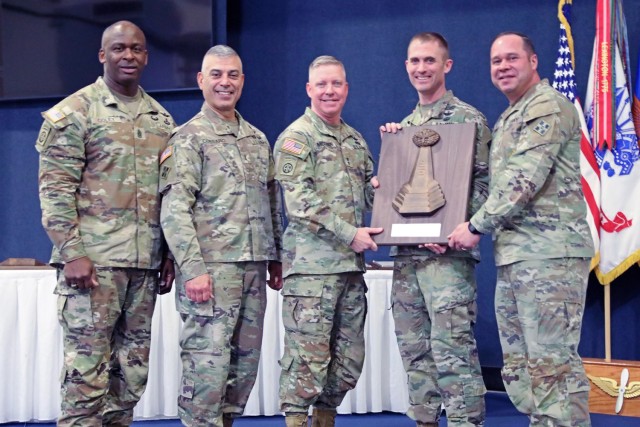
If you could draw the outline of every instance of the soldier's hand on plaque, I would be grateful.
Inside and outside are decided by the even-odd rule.
[[[449,247],[450,247],[456,250],[460,250],[464,251],[472,249],[480,242],[481,235],[477,234],[474,234],[469,231],[469,222],[465,222],[460,224],[454,229],[452,233],[447,236]]]
[[[350,245],[350,246],[355,252],[360,253],[367,249],[375,251],[379,248],[378,247],[371,237],[372,234],[378,234],[382,232],[384,228],[361,227],[363,228],[358,228],[355,236]]]
[[[69,262],[65,264],[63,271],[67,284],[73,288],[82,289],[88,289],[97,287],[99,285],[94,264],[89,257],[85,256]]]
[[[390,122],[380,126],[379,130],[380,130],[381,135],[386,132],[391,133],[395,133],[394,134],[401,130],[402,128],[401,124],[393,122]]]
[[[213,281],[210,275],[208,273],[196,277],[185,282],[185,288],[187,297],[191,300],[198,303],[205,302],[214,297],[213,292]]]
[[[380,184],[379,183],[379,179],[378,181],[377,176],[373,176],[375,177],[372,177],[371,181],[370,181],[373,188],[375,189],[379,188]]]
[[[425,248],[437,254],[443,254],[447,251],[447,246],[438,244],[428,243],[429,244],[424,244],[418,245],[420,249],[421,248]]]

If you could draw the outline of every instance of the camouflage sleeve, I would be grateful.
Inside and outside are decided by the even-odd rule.
[[[272,223],[274,240],[274,244],[276,249],[276,261],[282,261],[282,242],[283,226],[282,203],[282,194],[280,185],[275,176],[275,162],[272,154],[270,151],[269,156],[268,191],[271,207]]]
[[[167,148],[161,157],[160,172],[160,191],[162,195],[161,216],[161,224],[166,241],[185,281],[207,273],[206,267],[202,254],[193,220],[192,213],[196,200],[196,196],[200,189],[203,162],[196,138],[192,135],[177,133],[171,139]]]
[[[375,189],[371,183],[371,180],[374,176],[374,163],[372,154],[367,150],[366,172],[365,199],[366,209],[370,212],[373,208],[373,204],[375,193]]]
[[[283,187],[285,203],[287,210],[287,217],[290,222],[296,222],[314,234],[318,234],[319,230],[324,229],[334,234],[339,241],[349,246],[355,236],[357,228],[342,219],[334,212],[331,202],[323,200],[318,194],[315,187],[314,163],[309,145],[304,136],[298,134],[290,135],[280,135],[275,147],[276,177]]]
[[[80,235],[78,212],[76,204],[76,193],[79,187],[85,162],[84,130],[79,123],[72,121],[73,113],[67,114],[55,108],[43,113],[44,121],[40,130],[36,146],[39,155],[39,192],[42,214],[42,224],[52,242],[60,252],[63,259],[66,263],[87,255]]]
[[[471,193],[470,214],[472,215],[477,212],[487,199],[488,195],[489,179],[489,150],[491,139],[491,132],[488,127],[486,119],[483,115],[479,115],[476,121],[475,150],[475,158],[473,172],[472,189]]]
[[[520,214],[525,206],[534,198],[544,185],[559,153],[563,139],[562,118],[558,113],[557,106],[550,102],[528,107],[530,111],[524,115],[524,121],[522,129],[517,137],[511,140],[511,134],[505,132],[503,136],[504,140],[498,142],[504,146],[513,146],[514,148],[502,169],[492,171],[491,191],[485,203],[473,217],[471,221],[478,230],[484,233],[489,233],[496,229],[500,224],[508,223],[510,219]]]

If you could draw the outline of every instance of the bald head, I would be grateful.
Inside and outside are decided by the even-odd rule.
[[[138,36],[141,37],[146,49],[146,39],[142,30],[135,24],[129,21],[123,20],[115,23],[111,25],[104,30],[102,35],[101,46],[102,49],[105,49],[106,44],[108,44],[110,39],[112,38],[114,34],[125,33],[138,33]]]
[[[129,96],[136,95],[142,73],[147,63],[146,39],[141,29],[130,21],[119,21],[106,28],[103,33],[101,47],[99,54],[99,61],[104,65],[104,80],[109,87],[117,92]]]

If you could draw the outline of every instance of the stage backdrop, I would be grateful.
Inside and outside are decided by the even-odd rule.
[[[489,50],[492,38],[504,30],[522,31],[532,38],[538,50],[540,75],[551,78],[558,46],[557,0],[515,2],[504,0],[422,0],[353,1],[327,0],[314,2],[269,0],[257,2],[248,0],[230,1],[214,0],[215,11],[226,9],[225,34],[216,36],[238,50],[243,60],[246,82],[239,109],[246,119],[264,131],[272,143],[283,129],[302,113],[309,102],[305,90],[308,63],[318,55],[331,54],[345,62],[350,89],[343,117],[366,137],[375,158],[379,152],[378,125],[390,121],[399,121],[411,111],[418,99],[408,80],[404,66],[408,41],[413,34],[423,31],[439,31],[448,38],[454,65],[447,78],[447,86],[459,97],[483,111],[492,125],[507,105],[506,99],[491,84],[489,73]],[[37,189],[37,154],[33,147],[41,121],[40,112],[54,105],[60,98],[0,102],[0,150],[1,156],[0,185],[0,260],[10,257],[28,257],[47,260],[51,244],[41,228]],[[640,359],[640,310],[634,309],[640,306],[640,271],[635,267],[613,284],[613,358]],[[479,312],[477,334],[482,365],[486,367],[500,367],[501,357],[493,311],[495,277],[490,238],[482,241],[483,260],[478,268]],[[576,53],[577,81],[580,95],[584,98],[594,38],[595,0],[581,0],[573,5],[573,31]],[[602,289],[591,279],[581,349],[583,356],[603,357]],[[192,116],[201,106],[201,95],[196,89],[177,92],[158,92],[153,95],[182,123]],[[640,0],[626,0],[624,4],[629,32],[632,72],[635,77],[640,33]],[[157,74],[166,65],[150,56],[148,68]],[[369,260],[385,260],[389,257],[386,249],[367,255]],[[75,53],[97,58],[99,40],[95,40],[95,47]],[[24,52],[24,67],[33,67],[29,58],[39,52]],[[40,78],[47,79],[47,69],[41,69]],[[47,31],[45,26],[33,31]]]

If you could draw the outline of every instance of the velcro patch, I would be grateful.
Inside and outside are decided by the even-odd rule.
[[[547,133],[551,126],[546,122],[543,120],[539,120],[533,129],[535,132],[543,136]]]
[[[294,173],[297,162],[297,160],[293,159],[286,159],[282,165],[281,170],[282,175],[286,176],[290,176]]]
[[[51,125],[50,125],[45,122],[46,123],[42,126],[38,137],[37,144],[43,146],[47,145],[44,143],[47,141],[52,130]]]
[[[59,121],[65,117],[65,115],[60,111],[54,108],[52,108],[44,113],[44,115],[50,122],[55,123]]]
[[[166,160],[173,155],[173,146],[168,146],[163,152],[161,155],[160,160],[160,164],[161,164]]]
[[[292,139],[286,139],[283,143],[281,147],[281,151],[295,155],[300,155],[303,151],[305,146],[303,144]]]

